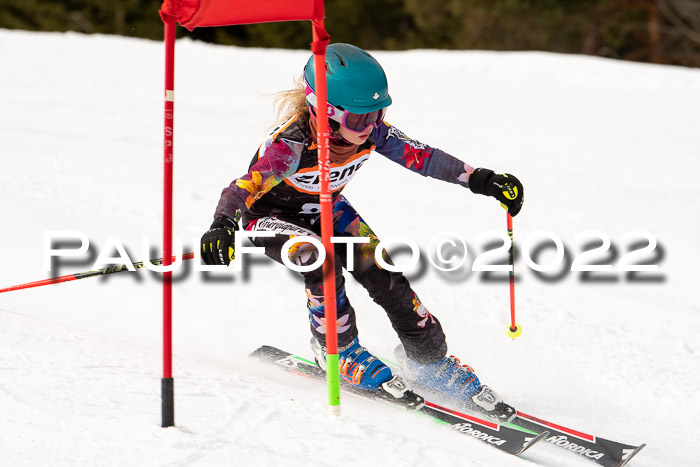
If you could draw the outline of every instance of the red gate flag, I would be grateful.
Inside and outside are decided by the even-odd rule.
[[[168,15],[176,18],[176,22],[190,30],[199,27],[221,26],[269,22],[323,19],[323,0],[164,0],[161,9],[161,15]]]

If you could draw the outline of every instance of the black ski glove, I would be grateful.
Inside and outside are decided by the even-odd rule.
[[[473,193],[489,196],[493,197],[500,201],[502,205],[512,216],[516,216],[520,211],[524,201],[524,191],[522,183],[514,176],[510,174],[496,174],[491,170],[482,168],[478,168],[470,175],[469,182],[469,187]]]
[[[224,216],[214,220],[208,231],[201,237],[201,256],[205,264],[210,265],[229,265],[230,261],[234,259],[234,236],[233,232],[238,230],[237,224],[232,220]]]

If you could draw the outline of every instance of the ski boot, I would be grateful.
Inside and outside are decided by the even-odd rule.
[[[339,365],[339,371],[342,378],[351,388],[377,393],[372,395],[412,410],[417,410],[423,407],[423,399],[411,391],[407,383],[399,375],[393,375],[391,369],[380,360],[359,344],[359,339],[355,338],[350,344],[338,349]],[[326,348],[319,343],[317,339],[312,337],[311,346],[317,365],[325,371],[326,367]]]
[[[410,359],[406,354],[403,346],[399,345],[395,350],[395,355],[408,379],[420,390],[427,390],[435,393],[459,404],[471,410],[485,415],[498,423],[505,423],[511,421],[517,414],[516,410],[511,406],[503,402],[502,398],[488,386],[481,384],[473,369],[467,365],[462,365],[459,359],[453,356],[447,356],[436,362],[429,364],[420,364]]]

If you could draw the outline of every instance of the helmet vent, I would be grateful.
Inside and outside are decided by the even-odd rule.
[[[347,63],[346,62],[343,58],[343,57],[336,53],[335,55],[338,57],[340,64],[343,67],[347,67]]]

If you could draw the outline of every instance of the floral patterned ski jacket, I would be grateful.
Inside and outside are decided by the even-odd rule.
[[[320,211],[318,196],[320,188],[316,143],[312,137],[307,116],[300,113],[276,128],[269,134],[254,156],[247,173],[234,181],[223,190],[214,218],[224,216],[238,220],[244,213],[249,218],[257,218],[265,216],[292,216],[317,215]],[[358,147],[355,154],[342,161],[331,161],[331,192],[334,200],[374,151],[410,170],[419,174],[468,187],[468,176],[474,169],[467,164],[441,150],[409,138],[398,129],[385,122],[372,132],[367,141]]]

